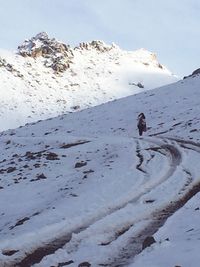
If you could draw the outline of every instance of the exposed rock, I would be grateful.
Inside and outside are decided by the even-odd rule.
[[[59,42],[54,38],[50,39],[47,33],[43,32],[38,34],[34,37],[28,40],[25,40],[23,44],[19,46],[18,45],[18,50],[19,54],[25,57],[29,56],[34,58],[41,57],[45,58],[44,64],[46,67],[50,67],[56,72],[63,72],[70,67],[71,60],[73,57],[73,52],[69,45]]]
[[[25,155],[26,159],[30,160],[31,158],[32,160],[36,159],[36,156],[33,154],[36,154],[29,151],[27,151]]]
[[[49,152],[46,157],[47,160],[59,160],[58,155],[56,153],[50,152]]]
[[[89,141],[81,140],[74,143],[64,144],[59,148],[61,148],[66,149],[71,148],[71,147],[80,145],[85,144],[91,142]]]
[[[14,172],[16,169],[16,167],[8,167],[7,172],[8,173]]]
[[[14,224],[16,225],[10,228],[11,229],[12,229],[16,227],[17,226],[21,225],[25,222],[31,219],[28,217],[26,217],[22,219],[16,222],[18,223]]]
[[[190,77],[194,77],[200,74],[200,68],[196,69],[196,70],[192,72],[192,74],[184,77],[183,79],[189,78]]]
[[[144,240],[142,246],[143,251],[145,248],[150,246],[154,243],[156,242],[153,236],[147,236]]]
[[[2,174],[7,170],[4,169],[0,169],[0,174]]]
[[[87,162],[81,161],[82,162],[78,162],[75,164],[75,168],[79,168],[87,165]]]
[[[80,106],[78,105],[74,106],[72,106],[71,109],[76,110],[80,109]]]
[[[59,263],[57,267],[61,267],[69,265],[75,262],[71,260],[70,261]]]
[[[37,177],[35,179],[31,179],[30,182],[39,181],[40,180],[47,179],[47,178],[42,172],[41,174],[37,174]]]
[[[84,171],[82,172],[85,174],[93,173],[95,171],[91,169],[90,170]]]
[[[7,63],[6,64],[6,60],[0,57],[0,67],[5,67]]]
[[[46,179],[47,178],[43,173],[39,175],[37,175],[38,180],[39,179]]]
[[[142,83],[138,82],[137,85],[139,88],[144,88],[144,84],[143,86]]]
[[[85,50],[83,49],[89,50],[94,49],[100,52],[107,52],[113,49],[113,48],[117,48],[117,46],[113,43],[112,45],[108,45],[106,44],[102,41],[97,40],[93,40],[93,41],[85,43],[80,43],[78,47],[75,48],[78,49]]]
[[[92,265],[88,262],[83,262],[79,264],[78,267],[90,267]]]
[[[156,200],[153,199],[149,199],[144,202],[146,203],[152,203]]]
[[[78,195],[73,193],[71,193],[70,196],[74,197],[78,197]]]
[[[133,85],[139,87],[140,88],[144,88],[144,85],[140,82],[137,83],[137,84],[133,82],[130,82],[129,85]]]
[[[38,163],[37,163],[33,165],[35,168],[39,168],[41,165]]]
[[[4,67],[7,71],[11,72],[14,76],[22,78],[23,76],[23,74],[22,74],[17,70],[14,68],[12,64],[6,62],[6,60],[0,57],[0,67]]]
[[[200,74],[200,68],[196,69],[195,71],[193,71],[192,75],[195,75]]]
[[[3,249],[2,254],[7,256],[11,256],[19,251],[20,250],[4,250]]]

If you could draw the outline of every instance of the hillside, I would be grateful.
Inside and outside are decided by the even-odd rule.
[[[0,95],[0,130],[14,128],[27,123],[56,116],[65,113],[80,110],[116,99],[154,88],[177,81],[177,78],[168,70],[158,62],[155,54],[142,49],[135,51],[124,51],[115,45],[107,45],[101,41],[94,41],[87,43],[82,43],[78,46],[73,48],[56,40],[55,38],[51,38],[45,33],[41,33],[26,41],[20,45],[15,53],[4,51],[0,51],[0,84],[1,88]]]
[[[0,212],[1,216],[0,227],[0,266],[36,267],[63,266],[116,266],[147,267],[189,266],[198,267],[199,261],[198,245],[199,233],[199,194],[200,182],[199,171],[200,149],[199,138],[200,120],[198,115],[200,110],[199,101],[200,76],[198,75],[167,86],[117,100],[78,112],[35,123],[13,130],[2,132],[0,140],[1,144],[0,167],[1,176],[0,185]],[[147,120],[148,130],[142,138],[138,138],[136,119],[139,112],[144,112]],[[145,237],[154,235],[155,244],[141,252]]]

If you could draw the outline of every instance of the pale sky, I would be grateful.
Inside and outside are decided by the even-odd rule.
[[[102,40],[108,44],[115,43],[125,50],[135,50],[140,48],[144,48],[157,54],[159,62],[167,67],[174,73],[181,77],[189,74],[195,69],[200,67],[200,55],[199,51],[200,43],[200,0],[0,0],[0,48],[10,50],[16,50],[18,46],[26,39],[30,38],[42,31],[46,31],[50,36],[73,46],[80,44],[78,43],[94,40]]]

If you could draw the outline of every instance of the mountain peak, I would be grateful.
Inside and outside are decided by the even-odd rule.
[[[41,32],[31,38],[24,41],[18,48],[18,54],[7,54],[0,51],[0,72],[2,88],[0,95],[0,115],[1,129],[11,128],[40,119],[44,119],[52,117],[68,112],[73,112],[147,90],[177,81],[176,77],[164,67],[160,67],[155,54],[150,52],[145,49],[140,49],[136,51],[128,51],[121,49],[114,44],[108,44],[99,40],[94,40],[90,42],[80,44],[78,48],[73,48],[51,37],[46,32]]]
[[[112,45],[109,45],[104,42],[105,41],[99,40],[94,40],[90,42],[84,42],[80,43],[78,47],[76,47],[77,49],[86,50],[90,50],[94,49],[100,52],[107,52],[115,48],[119,48],[118,47],[116,44],[112,43]]]
[[[18,54],[24,57],[41,58],[45,66],[53,69],[57,73],[66,71],[70,66],[74,57],[74,53],[76,50],[83,51],[95,51],[99,54],[108,52],[113,51],[115,55],[117,52],[126,54],[128,51],[121,50],[117,45],[113,43],[110,45],[101,40],[93,40],[89,42],[81,42],[78,47],[72,48],[68,45],[55,39],[56,38],[50,38],[46,32],[40,32],[35,36],[29,39],[26,39],[18,48]],[[132,55],[135,62],[140,62],[148,67],[149,65],[163,69],[167,69],[158,62],[156,54],[149,51],[143,48],[130,52]]]
[[[41,57],[45,58],[44,65],[48,67],[50,67],[54,70],[58,72],[62,72],[69,68],[70,63],[72,58],[73,58],[73,54],[72,50],[70,46],[58,41],[54,38],[49,38],[48,34],[46,32],[43,32],[39,33],[30,39],[26,40],[21,44],[23,45],[18,46],[18,52],[21,56],[26,57],[32,57],[34,58]]]
[[[151,52],[145,49],[145,48],[141,48],[135,51],[133,51],[133,53],[135,57],[138,61],[143,62],[143,64],[148,66],[149,65],[153,65],[161,69],[167,69],[164,66],[159,63],[156,53]]]
[[[38,40],[36,39],[43,40],[48,40],[49,38],[48,34],[45,32],[41,32],[39,33],[34,37],[32,39]]]

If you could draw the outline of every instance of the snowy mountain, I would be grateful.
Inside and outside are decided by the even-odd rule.
[[[200,142],[200,119],[198,115],[200,111],[199,99],[200,75],[172,84],[77,112],[30,124],[14,130],[9,130],[1,133],[0,177],[0,267],[22,267],[101,266],[162,267],[175,266],[199,267],[199,241],[200,207],[199,203],[200,177]],[[136,126],[137,116],[142,111],[146,116],[148,131],[139,139]]]
[[[131,52],[124,51],[115,45],[107,45],[101,41],[93,41],[89,43],[81,43],[78,47],[72,48],[68,45],[61,43],[54,38],[50,38],[46,33],[39,33],[39,34],[20,45],[17,52],[13,53],[5,51],[0,51],[0,84],[1,88],[0,93],[0,130],[4,130],[10,128],[14,128],[27,123],[56,116],[65,113],[80,110],[113,100],[177,81],[177,78],[167,69],[157,61],[156,55],[143,49]]]

